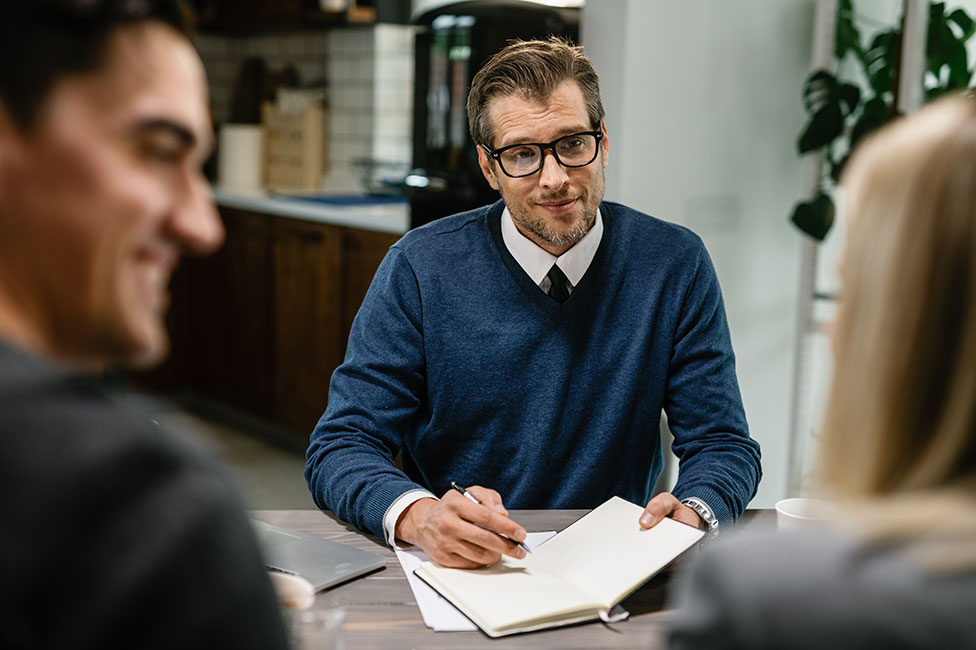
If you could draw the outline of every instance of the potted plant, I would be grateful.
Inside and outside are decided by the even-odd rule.
[[[801,154],[823,151],[823,171],[821,181],[811,197],[795,204],[791,219],[800,230],[821,242],[832,226],[835,212],[831,191],[851,153],[862,138],[898,115],[898,95],[903,24],[877,32],[867,46],[863,46],[853,0],[839,0],[834,53],[839,67],[852,58],[863,77],[866,88],[851,80],[841,78],[827,70],[814,70],[803,84],[803,102],[809,118],[797,140],[797,150]],[[947,13],[946,2],[931,2],[929,8],[924,87],[926,101],[946,93],[969,87],[974,73],[968,67],[966,44],[976,30],[976,24],[962,8]]]

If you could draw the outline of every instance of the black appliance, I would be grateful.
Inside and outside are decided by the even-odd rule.
[[[465,104],[469,87],[474,75],[486,61],[512,39],[544,39],[551,35],[562,36],[579,43],[579,8],[554,7],[525,0],[468,0],[442,5],[416,16],[413,22],[421,27],[416,37],[413,133],[413,168],[404,181],[405,191],[411,206],[411,228],[438,218],[493,202],[499,197],[484,178],[479,166],[476,148],[469,134]]]

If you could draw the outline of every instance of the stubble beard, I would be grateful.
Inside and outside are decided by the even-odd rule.
[[[586,236],[594,224],[598,207],[603,198],[605,182],[602,170],[597,184],[592,187],[581,218],[575,220],[569,230],[557,230],[544,218],[532,215],[530,210],[515,202],[509,202],[502,191],[502,196],[512,216],[513,221],[520,227],[546,244],[559,247],[576,244]],[[568,192],[544,195],[538,198],[538,202],[551,202],[569,198]],[[562,219],[557,218],[558,222],[565,223]]]

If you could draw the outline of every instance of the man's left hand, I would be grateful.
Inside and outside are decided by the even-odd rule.
[[[640,526],[645,529],[651,528],[664,518],[668,517],[705,531],[705,524],[694,509],[680,503],[678,499],[671,493],[661,493],[652,498],[647,505],[639,520]]]

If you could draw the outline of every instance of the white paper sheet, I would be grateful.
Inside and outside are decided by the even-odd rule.
[[[477,630],[476,626],[447,600],[442,597],[433,589],[414,575],[414,571],[421,563],[430,559],[423,551],[416,547],[411,547],[404,549],[395,549],[396,555],[407,577],[426,626],[436,631],[452,631]],[[528,532],[524,543],[532,550],[555,535],[555,531]]]

